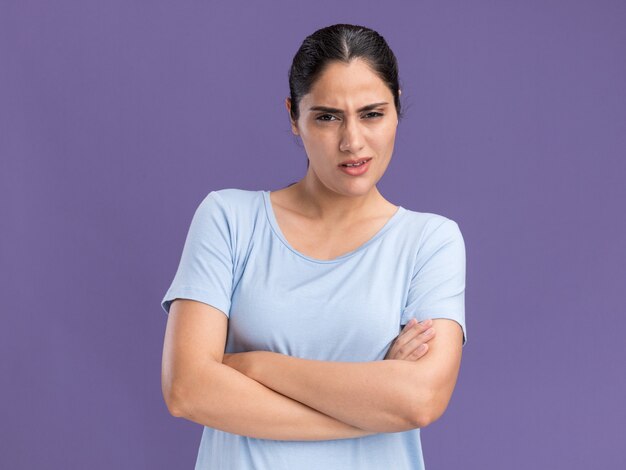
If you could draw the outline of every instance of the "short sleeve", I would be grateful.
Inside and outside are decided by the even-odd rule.
[[[467,339],[465,320],[465,290],[466,258],[465,245],[463,237],[457,223],[451,219],[447,219],[430,234],[426,238],[418,252],[406,304],[402,313],[401,325],[405,324],[413,317],[420,321],[430,318],[447,318],[455,321],[461,326],[463,333],[463,347],[466,343]]]
[[[171,284],[161,302],[162,307],[167,315],[173,300],[177,298],[191,299],[205,303],[219,309],[228,317],[230,312],[233,282],[233,247],[227,207],[220,195],[213,190],[205,198],[197,208],[192,219],[186,238],[178,268]]]

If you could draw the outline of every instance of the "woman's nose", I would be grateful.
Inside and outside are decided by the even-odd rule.
[[[340,150],[343,151],[357,152],[361,150],[364,144],[359,123],[354,120],[345,120],[343,128],[340,143]]]

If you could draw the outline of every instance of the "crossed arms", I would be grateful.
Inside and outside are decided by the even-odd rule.
[[[455,321],[444,319],[432,320],[437,334],[428,344],[428,353],[418,360],[387,359],[382,361],[356,362],[321,361],[302,359],[267,351],[256,351],[234,354],[224,354],[228,319],[222,312],[206,304],[179,298],[171,304],[163,351],[162,376],[163,396],[172,415],[228,432],[257,438],[287,440],[319,440],[358,437],[383,432],[397,432],[426,426],[440,417],[449,403],[457,378],[461,360],[462,330]]]

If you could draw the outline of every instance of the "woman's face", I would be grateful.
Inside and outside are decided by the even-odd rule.
[[[331,62],[308,93],[302,97],[299,106],[300,114],[297,122],[292,122],[292,131],[301,137],[309,159],[309,166],[306,177],[334,192],[347,196],[365,195],[372,189],[383,175],[390,161],[393,151],[398,120],[393,95],[383,81],[361,60],[355,59],[350,64]],[[339,165],[347,160],[361,160],[366,158],[371,160],[361,168],[347,168]],[[286,99],[287,109],[290,110],[290,100]]]

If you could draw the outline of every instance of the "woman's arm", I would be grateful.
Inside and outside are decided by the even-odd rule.
[[[210,362],[194,374],[193,386],[189,388],[178,408],[174,408],[172,414],[200,424],[228,432],[255,438],[281,440],[327,440],[360,437],[376,433],[357,428],[335,419],[270,389],[222,363]]]
[[[171,305],[164,340],[162,371],[162,391],[167,407],[172,415],[185,418],[200,424],[236,434],[257,438],[280,440],[326,440],[358,437],[373,434],[342,422],[270,389],[222,363],[227,331],[227,318],[220,310],[201,302],[177,298]]]
[[[379,432],[393,432],[426,426],[441,416],[447,406],[454,387],[460,366],[462,342],[462,330],[456,322],[445,319],[438,319],[433,321],[438,336],[429,342],[428,354],[418,361],[390,360],[363,362],[344,362],[309,360],[266,351],[256,351],[225,356],[225,363],[270,388],[337,419],[361,429]]]

